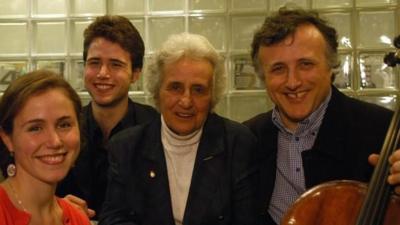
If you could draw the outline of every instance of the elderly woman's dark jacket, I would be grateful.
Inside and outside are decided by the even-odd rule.
[[[254,195],[258,172],[254,159],[255,138],[247,128],[240,124],[223,118],[215,114],[210,114],[204,126],[197,153],[183,221],[184,225],[254,224],[255,212]],[[161,139],[161,122],[160,118],[147,125],[128,129],[113,137],[109,145],[110,157],[110,165],[109,182],[104,209],[100,217],[100,225],[126,224],[155,225],[174,225],[166,164]]]

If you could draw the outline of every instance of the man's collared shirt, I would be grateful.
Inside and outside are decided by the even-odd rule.
[[[331,91],[327,97],[317,109],[305,119],[299,123],[295,133],[284,127],[277,108],[273,108],[272,118],[273,122],[279,129],[278,135],[277,166],[275,184],[268,211],[271,216],[278,225],[280,221],[288,209],[301,194],[305,192],[305,181],[302,157],[302,152],[311,149],[314,143],[331,97]]]

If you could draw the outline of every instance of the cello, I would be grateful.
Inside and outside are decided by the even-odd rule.
[[[387,182],[390,168],[388,162],[388,158],[398,147],[400,136],[400,103],[397,103],[396,108],[383,144],[378,163],[375,168],[370,181],[368,185],[362,182],[347,180],[332,181],[320,184],[307,191],[298,198],[286,213],[281,222],[281,225],[400,225],[400,196],[393,194],[393,188]],[[386,55],[384,60],[386,64],[393,67],[400,63],[400,54],[398,50],[396,53],[390,53]],[[400,35],[394,39],[395,46],[400,49]]]

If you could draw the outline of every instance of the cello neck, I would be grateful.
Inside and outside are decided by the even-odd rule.
[[[383,222],[386,211],[392,192],[392,187],[387,183],[387,179],[389,175],[389,169],[390,167],[388,161],[389,156],[395,151],[398,145],[399,139],[400,110],[400,104],[397,104],[395,112],[393,116],[381,150],[379,159],[378,163],[375,168],[373,174],[369,183],[367,194],[364,201],[357,220],[356,225],[376,225],[383,224]]]

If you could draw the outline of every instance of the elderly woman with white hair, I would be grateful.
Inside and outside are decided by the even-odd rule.
[[[127,224],[148,225],[247,224],[254,224],[255,212],[254,195],[258,173],[255,161],[255,138],[247,128],[240,124],[217,115],[213,110],[224,92],[225,84],[225,73],[223,61],[207,39],[199,35],[183,33],[170,37],[153,57],[145,75],[146,85],[161,116],[148,124],[126,130],[116,135],[109,143],[110,163],[109,184],[103,211],[100,216],[100,225]]]

